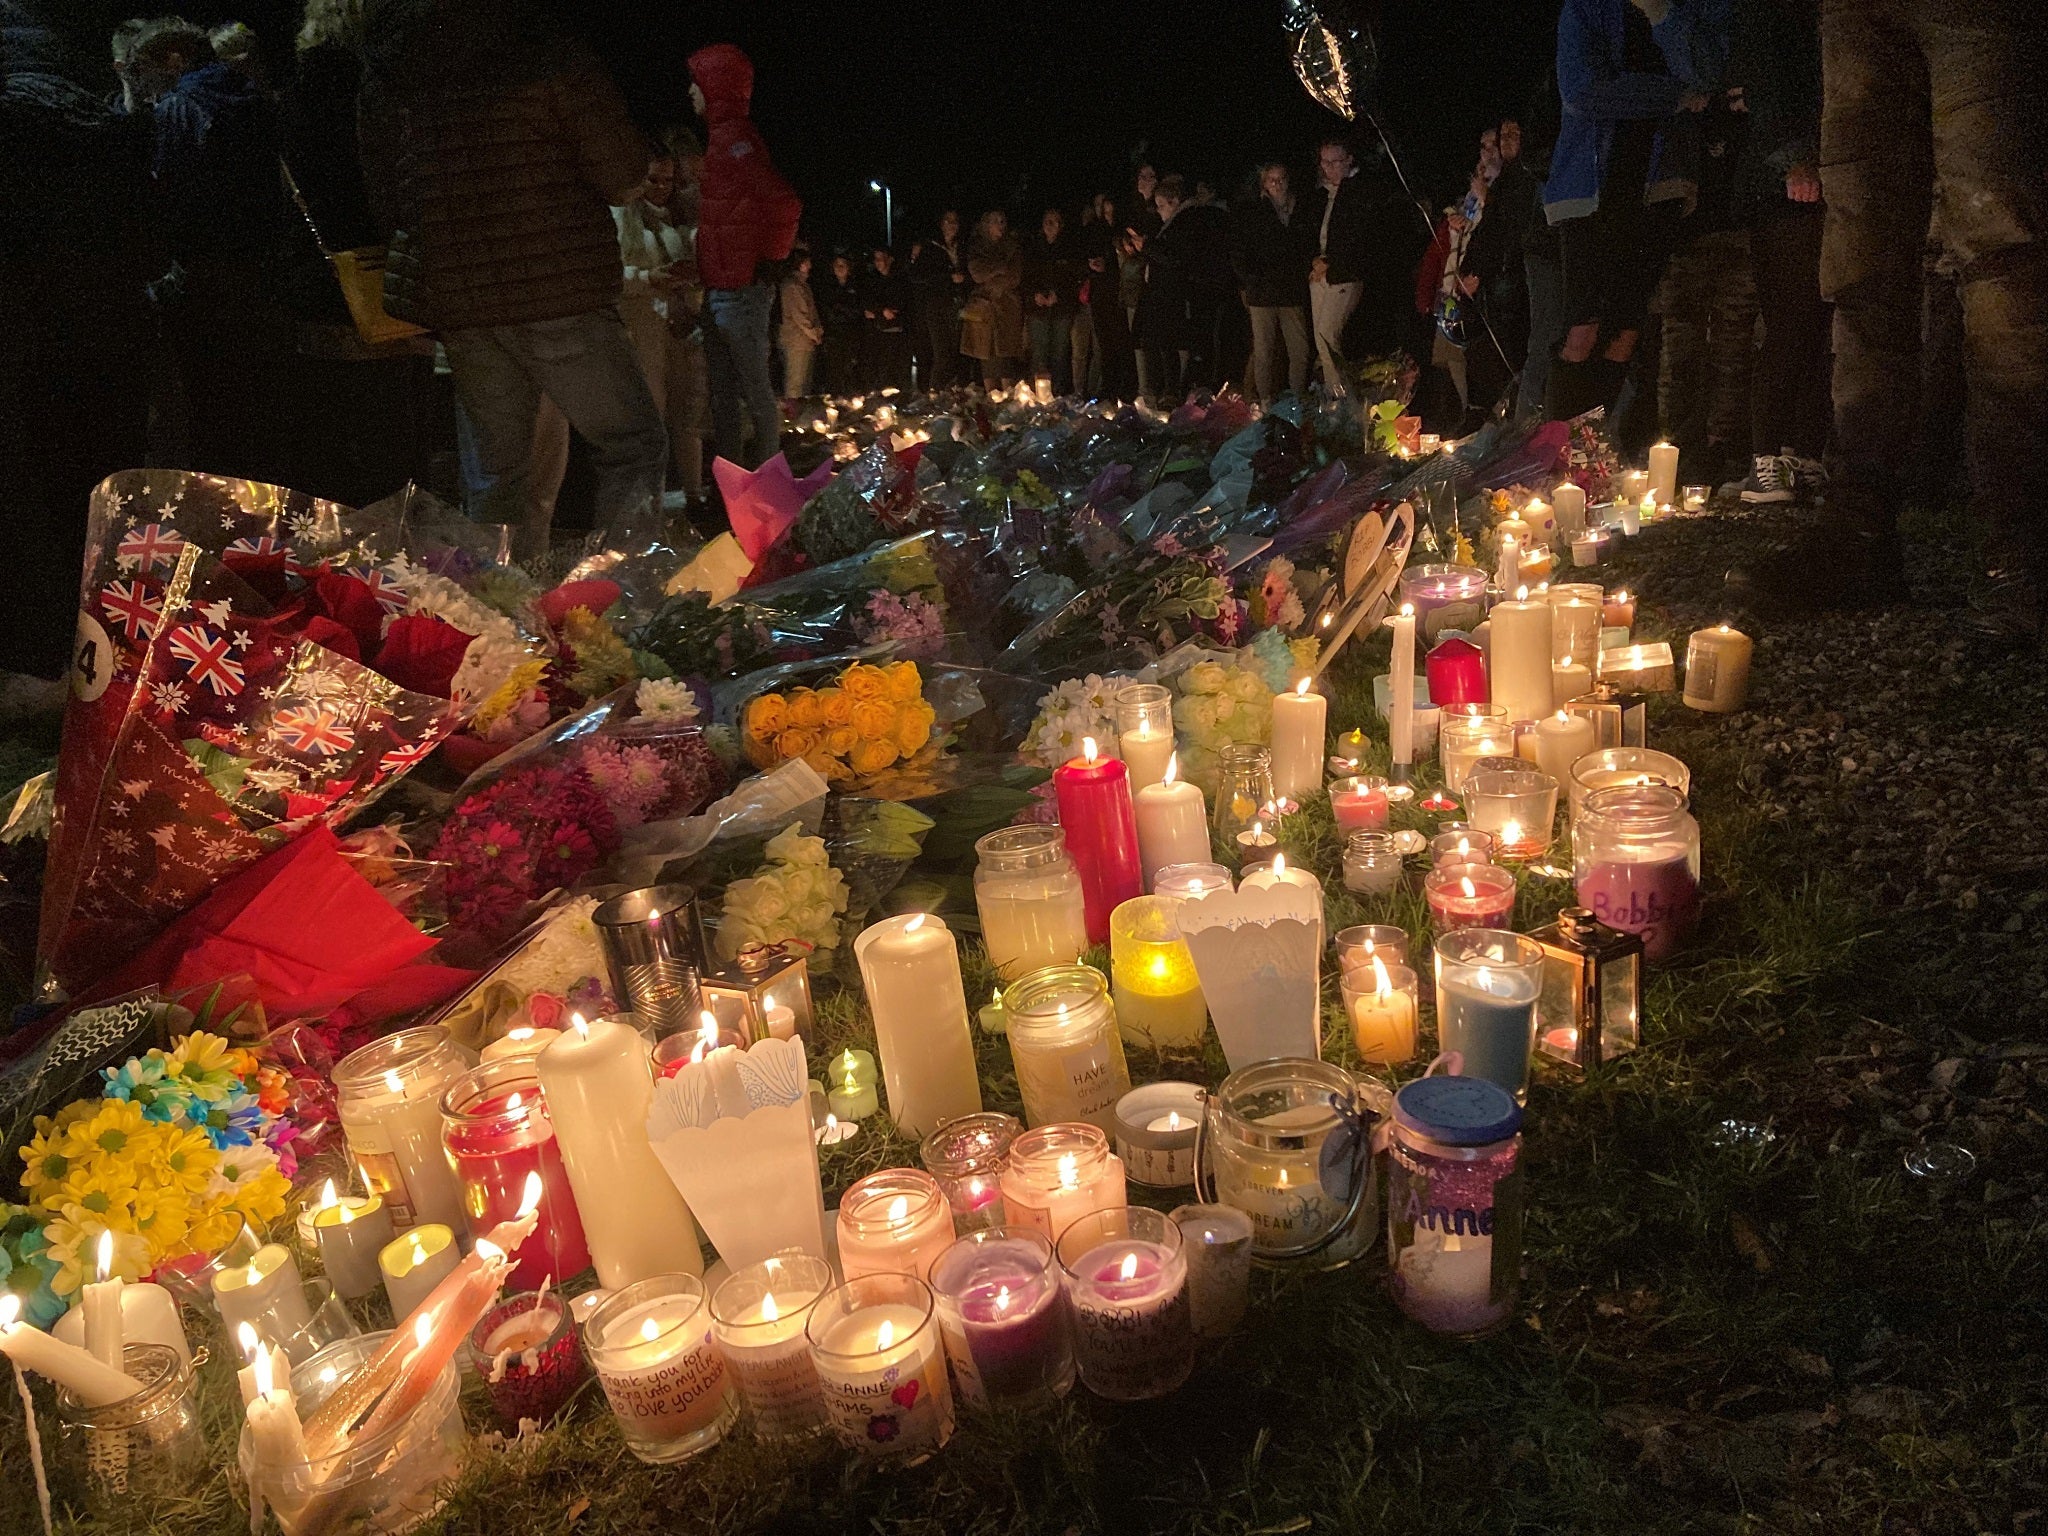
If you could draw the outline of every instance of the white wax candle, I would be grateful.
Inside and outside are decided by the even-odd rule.
[[[247,1266],[235,1266],[215,1274],[212,1283],[216,1307],[231,1334],[238,1323],[248,1320],[260,1334],[281,1341],[291,1337],[311,1321],[302,1275],[287,1249],[273,1242],[259,1249]]]
[[[378,1262],[394,1319],[402,1323],[461,1260],[451,1229],[436,1222],[417,1227],[393,1240],[380,1251]]]
[[[1551,607],[1545,602],[1528,600],[1526,591],[1519,591],[1516,600],[1499,603],[1490,611],[1491,639],[1488,652],[1491,701],[1504,706],[1509,721],[1535,720],[1551,712],[1553,706]]]
[[[1707,712],[1731,712],[1741,709],[1746,701],[1752,646],[1751,638],[1725,624],[1693,632],[1688,646],[1683,698],[1688,707]]]
[[[1501,533],[1498,543],[1498,561],[1494,583],[1504,591],[1511,591],[1521,584],[1521,561],[1519,541],[1507,533]]]
[[[560,1030],[531,1026],[520,1026],[509,1031],[499,1039],[485,1045],[480,1053],[480,1061],[487,1062],[496,1060],[536,1057],[559,1036]]]
[[[863,930],[854,947],[872,1013],[890,1114],[905,1135],[923,1137],[945,1121],[981,1111],[982,1101],[956,941],[942,920],[928,913],[887,918]]]
[[[1317,928],[1316,951],[1321,951],[1324,911],[1321,881],[1311,872],[1289,862],[1283,854],[1277,854],[1270,864],[1245,874],[1238,884],[1241,891],[1290,886],[1305,890],[1312,896]]]
[[[1562,600],[1552,600],[1550,609],[1552,630],[1551,649],[1553,657],[1589,665],[1597,652],[1599,631],[1602,627],[1602,611],[1599,606],[1573,596]]]
[[[260,1474],[274,1474],[305,1466],[307,1451],[302,1427],[290,1387],[288,1374],[279,1380],[274,1371],[273,1357],[260,1352],[252,1368],[257,1393],[247,1404],[246,1415],[255,1470]]]
[[[1552,492],[1552,503],[1560,529],[1569,534],[1575,534],[1585,528],[1587,500],[1584,488],[1574,482],[1566,481],[1560,483]]]
[[[1173,729],[1148,723],[1131,730],[1118,733],[1119,753],[1126,765],[1133,791],[1158,783],[1164,778],[1167,765],[1176,750]]]
[[[161,1286],[145,1282],[125,1285],[121,1294],[121,1327],[124,1344],[154,1344],[172,1349],[189,1365],[191,1353],[174,1296]],[[52,1331],[62,1341],[86,1348],[85,1316],[82,1308],[74,1308],[55,1321]]]
[[[102,1232],[96,1245],[96,1268],[99,1279],[84,1285],[80,1308],[86,1349],[103,1363],[117,1370],[122,1369],[124,1337],[122,1298],[125,1282],[114,1270],[114,1234],[110,1228]]]
[[[1460,1235],[1417,1224],[1413,1241],[1399,1253],[1395,1268],[1403,1309],[1433,1331],[1470,1334],[1497,1323],[1501,1309],[1492,1297],[1493,1244],[1490,1236]]]
[[[1533,762],[1563,785],[1571,784],[1571,768],[1578,760],[1596,749],[1596,729],[1590,717],[1560,711],[1536,722],[1533,730],[1522,736],[1520,755]]]
[[[289,1359],[278,1345],[262,1340],[250,1324],[242,1323],[236,1326],[235,1334],[238,1351],[251,1363],[238,1368],[237,1377],[241,1400],[245,1408],[259,1396],[257,1360],[259,1356],[268,1357],[273,1380],[289,1380]]]
[[[366,1295],[378,1286],[380,1278],[375,1256],[393,1235],[390,1215],[380,1199],[373,1197],[346,1197],[316,1211],[313,1224],[322,1265],[336,1295],[350,1301]]]
[[[1592,672],[1589,664],[1562,661],[1552,664],[1552,702],[1559,707],[1590,692],[1592,688]]]
[[[1310,679],[1304,677],[1294,690],[1276,695],[1273,701],[1271,749],[1274,790],[1278,797],[1300,801],[1321,786],[1325,756],[1327,700],[1310,689]]]
[[[1412,604],[1404,603],[1391,619],[1392,643],[1389,679],[1390,701],[1390,761],[1398,768],[1410,766],[1414,760],[1415,612]]]
[[[1649,490],[1660,504],[1675,504],[1677,497],[1679,450],[1674,444],[1660,442],[1650,447],[1648,459],[1650,484]]]
[[[444,1083],[403,1079],[395,1070],[384,1073],[384,1091],[359,1098],[344,1098],[340,1116],[348,1146],[369,1179],[373,1165],[390,1178],[385,1204],[396,1227],[432,1221],[455,1227],[464,1221],[461,1183],[443,1149],[439,1100]],[[371,1187],[384,1188],[380,1180]]]
[[[645,1443],[679,1440],[712,1429],[733,1410],[731,1381],[711,1329],[710,1311],[700,1294],[662,1296],[627,1310],[605,1324],[603,1339],[586,1341],[608,1402],[633,1439]]]
[[[636,1030],[614,1018],[585,1023],[581,1017],[537,1058],[537,1071],[600,1283],[612,1290],[658,1274],[700,1274],[703,1262],[696,1228],[684,1201],[651,1149],[645,1122],[654,1090],[648,1046]]]
[[[1161,779],[1137,791],[1135,803],[1141,864],[1148,891],[1158,870],[1171,864],[1207,862],[1211,848],[1205,797],[1199,787],[1177,778],[1177,758],[1170,758]]]
[[[16,1321],[20,1308],[20,1298],[10,1293],[0,1296],[0,1354],[9,1357],[19,1368],[39,1374],[59,1386],[68,1388],[90,1406],[103,1406],[124,1400],[139,1391],[141,1385],[121,1371],[108,1366],[83,1349]]]

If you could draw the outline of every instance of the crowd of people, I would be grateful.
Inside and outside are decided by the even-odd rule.
[[[39,587],[12,665],[48,676],[64,633],[83,489],[108,470],[170,462],[367,501],[417,472],[436,367],[452,384],[462,494],[473,516],[512,526],[518,554],[543,552],[578,436],[594,526],[622,538],[672,492],[704,517],[711,454],[751,466],[777,450],[786,400],[815,393],[1042,380],[1057,393],[1164,401],[1231,383],[1259,401],[1311,387],[1346,394],[1358,359],[1405,348],[1426,368],[1418,404],[1430,429],[1455,435],[1503,404],[1524,417],[1569,418],[1603,405],[1625,447],[1670,437],[1698,479],[1738,479],[1748,501],[1790,501],[1831,478],[1823,598],[1895,594],[1900,586],[1896,512],[1915,468],[1924,333],[1964,340],[1928,351],[1967,378],[1972,473],[2005,569],[2039,576],[2048,428],[2040,157],[2013,149],[2041,126],[2041,39],[2009,0],[1956,0],[1939,19],[1916,0],[1843,0],[1824,18],[1809,0],[1563,0],[1553,75],[1526,109],[1485,129],[1470,176],[1437,215],[1416,200],[1388,149],[1339,135],[1253,167],[1239,184],[1148,163],[1078,207],[939,209],[900,243],[838,245],[814,228],[751,115],[752,63],[722,43],[688,58],[690,110],[651,142],[597,59],[526,8],[487,0],[308,0],[289,79],[273,80],[247,27],[134,20],[112,37],[110,97],[62,27],[10,11],[9,118],[37,135],[10,168],[9,276],[8,441],[51,536],[35,542]],[[1810,550],[1739,576],[1753,594],[1816,589]]]

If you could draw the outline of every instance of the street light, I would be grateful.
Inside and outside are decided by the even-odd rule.
[[[885,220],[885,244],[893,248],[893,191],[889,185],[877,179],[870,179],[869,190],[881,194],[884,200]]]

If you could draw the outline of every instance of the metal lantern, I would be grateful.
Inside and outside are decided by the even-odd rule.
[[[741,949],[732,964],[706,973],[701,982],[702,1006],[717,1018],[722,1028],[735,1031],[749,1041],[796,1036],[811,1040],[813,1013],[808,966],[812,946],[796,939],[773,944],[749,943]]]
[[[1648,695],[1640,693],[1624,693],[1611,682],[1596,682],[1588,693],[1563,705],[1565,711],[1588,719],[1594,724],[1596,749],[1628,746],[1645,747]]]
[[[1600,924],[1588,908],[1566,907],[1554,922],[1529,934],[1544,952],[1543,988],[1539,1007],[1538,1050],[1543,1056],[1582,1072],[1639,1046],[1643,1008],[1643,942],[1639,936]]]
[[[609,969],[613,994],[621,1007],[632,1010],[641,1033],[652,1039],[698,1029],[703,948],[693,887],[677,884],[636,889],[602,902],[591,916]]]

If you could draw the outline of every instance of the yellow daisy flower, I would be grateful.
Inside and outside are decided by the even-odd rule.
[[[82,1156],[117,1158],[136,1156],[138,1142],[146,1142],[144,1115],[140,1106],[128,1101],[104,1100],[93,1115],[75,1128],[74,1134]]]
[[[166,1128],[147,1171],[147,1181],[162,1190],[179,1192],[191,1199],[204,1194],[218,1165],[218,1154],[204,1132],[190,1128]]]

